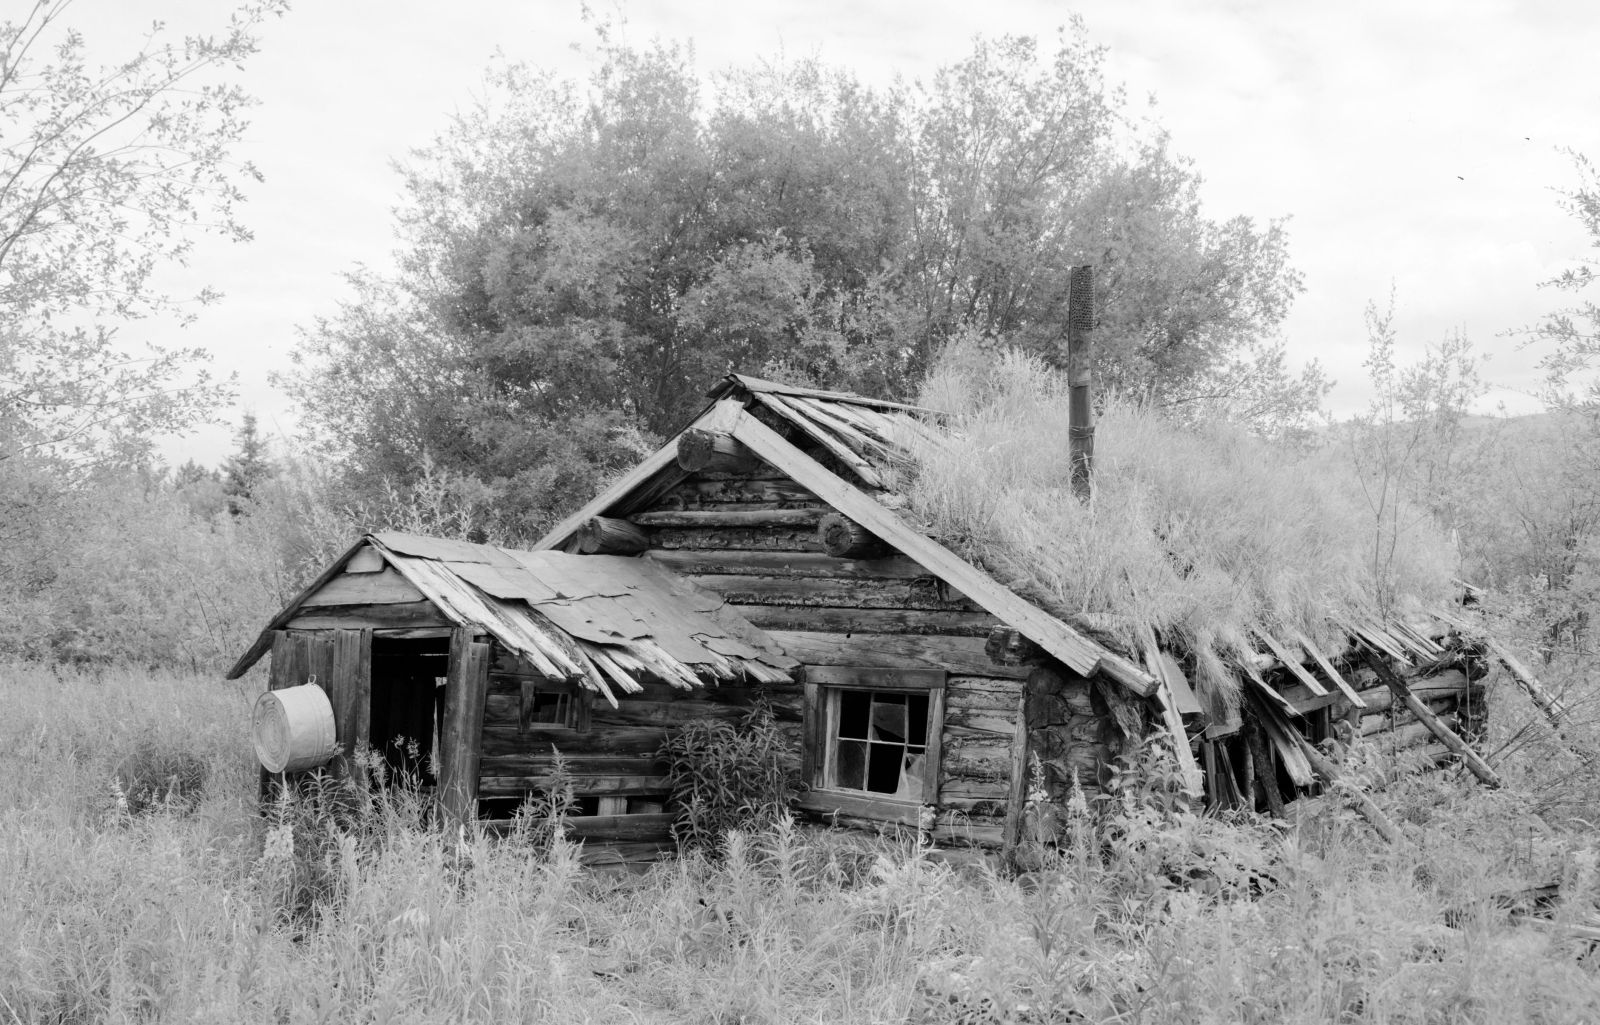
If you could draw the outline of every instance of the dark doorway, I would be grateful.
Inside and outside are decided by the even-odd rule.
[[[371,742],[388,766],[390,780],[413,782],[424,788],[437,785],[437,739],[440,734],[450,638],[399,639],[376,636],[372,641]]]

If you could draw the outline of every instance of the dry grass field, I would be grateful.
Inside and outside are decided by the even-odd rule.
[[[1571,1022],[1600,1020],[1600,955],[1589,938],[1600,892],[1600,842],[1576,820],[1586,779],[1529,743],[1502,765],[1510,785],[1492,794],[1448,774],[1404,775],[1372,749],[1353,752],[1416,848],[1393,850],[1333,798],[1304,808],[1292,823],[1226,822],[1189,813],[1151,750],[1146,778],[1084,818],[1055,869],[1018,878],[951,864],[910,836],[874,840],[798,828],[726,839],[722,857],[659,866],[646,876],[618,877],[579,868],[573,846],[532,833],[503,840],[428,831],[416,801],[397,793],[362,822],[297,808],[263,820],[254,810],[255,768],[244,739],[252,690],[195,677],[118,673],[64,676],[38,667],[2,666],[0,686],[0,1022],[1176,1022]],[[1550,908],[1490,898],[1551,881],[1562,889]],[[1516,694],[1496,689],[1502,732],[1517,729]],[[182,786],[154,799],[137,777],[165,774]]]

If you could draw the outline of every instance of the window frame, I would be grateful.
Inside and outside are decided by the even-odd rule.
[[[802,809],[918,826],[923,806],[937,805],[945,714],[946,671],[933,669],[896,669],[848,666],[806,666],[804,670],[805,734],[802,755],[802,775],[810,788],[799,803]],[[877,792],[824,785],[836,754],[840,695],[846,692],[922,694],[928,698],[928,721],[924,747],[923,794],[919,801]]]
[[[524,677],[520,682],[518,713],[518,733],[524,735],[539,730],[562,729],[584,732],[589,730],[592,705],[592,692],[576,684]],[[542,696],[566,697],[566,715],[561,723],[530,719],[536,698]]]

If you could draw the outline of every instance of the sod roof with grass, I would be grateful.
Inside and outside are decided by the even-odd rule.
[[[1230,424],[1180,425],[1151,410],[1112,396],[1098,413],[1092,502],[1077,502],[1069,489],[1067,389],[1064,377],[1026,355],[959,345],[947,352],[922,389],[921,404],[947,415],[936,439],[920,434],[907,443],[903,487],[912,514],[924,520],[935,535],[1030,601],[1128,652],[1152,629],[1165,649],[1190,659],[1198,691],[1214,715],[1237,706],[1241,672],[1265,644],[1341,651],[1355,632],[1413,621],[1454,602],[1457,555],[1447,536],[1420,510],[1380,506],[1344,452],[1277,446]]]

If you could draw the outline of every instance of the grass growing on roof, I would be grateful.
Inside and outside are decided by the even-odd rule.
[[[1342,650],[1345,638],[1339,623],[1446,602],[1457,558],[1446,537],[1421,512],[1379,520],[1352,468],[1334,451],[1304,452],[1273,445],[1228,424],[1180,425],[1151,410],[1112,396],[1097,415],[1093,502],[1085,507],[1070,492],[1066,379],[1029,356],[960,342],[948,348],[923,388],[921,404],[954,414],[952,441],[916,447],[910,506],[945,541],[1040,607],[1094,628],[1133,651],[1139,631],[1153,627],[1166,647],[1192,656],[1200,693],[1214,715],[1238,706],[1238,678],[1229,665],[1257,646],[1250,630],[1259,626],[1281,638],[1299,630],[1325,650]]]

